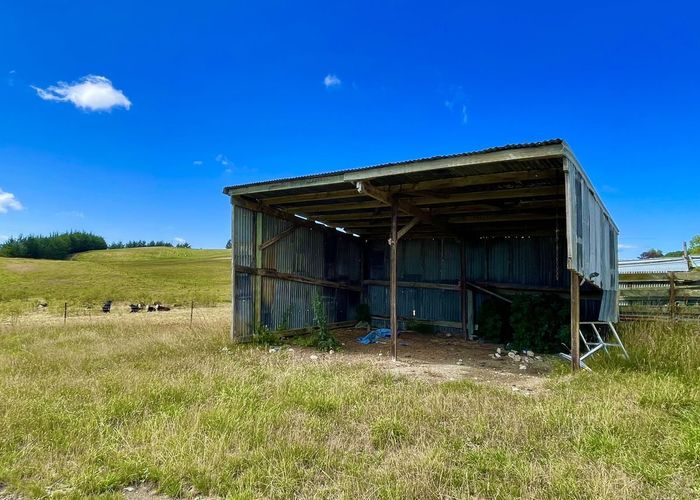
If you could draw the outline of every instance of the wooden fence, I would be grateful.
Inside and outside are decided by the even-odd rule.
[[[700,270],[689,272],[647,273],[621,274],[619,296],[620,314],[622,319],[664,318],[700,320]]]

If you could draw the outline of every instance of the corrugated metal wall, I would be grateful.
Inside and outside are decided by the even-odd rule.
[[[568,231],[571,236],[568,246],[568,267],[585,277],[590,277],[595,273],[599,274],[591,280],[605,291],[599,317],[600,321],[618,321],[618,306],[615,291],[618,291],[618,266],[617,243],[618,232],[613,222],[607,215],[590,182],[575,162],[567,159],[565,161],[568,166],[566,170],[567,206],[570,222]]]
[[[256,266],[256,212],[237,206],[234,211],[234,252],[236,264],[247,267],[260,267],[298,276],[360,286],[361,279],[361,242],[356,238],[322,228],[314,229],[299,226],[282,239],[262,251],[260,266]],[[285,323],[288,328],[300,328],[313,324],[312,300],[317,295],[321,295],[330,323],[354,319],[356,306],[360,301],[360,292],[286,280],[266,276],[261,278],[261,323],[273,329]],[[254,288],[255,277],[250,274],[238,272],[236,276],[236,327],[238,334],[245,337],[252,334],[255,322]],[[262,242],[267,241],[291,227],[291,222],[264,214],[261,218]]]

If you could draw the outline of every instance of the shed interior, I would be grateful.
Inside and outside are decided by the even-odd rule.
[[[256,324],[291,329],[308,327],[313,323],[312,298],[319,294],[332,324],[354,324],[357,305],[368,304],[375,324],[404,328],[407,321],[426,322],[445,330],[471,337],[478,335],[477,315],[482,303],[489,298],[508,301],[514,294],[547,292],[570,296],[579,295],[578,282],[584,282],[580,303],[582,319],[617,319],[617,228],[565,141],[551,141],[506,146],[475,152],[225,188],[232,201],[233,318],[232,335],[244,339],[252,334]]]

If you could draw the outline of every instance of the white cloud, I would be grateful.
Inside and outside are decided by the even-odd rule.
[[[70,102],[78,108],[93,111],[107,111],[119,106],[129,109],[132,102],[126,97],[122,91],[114,88],[110,80],[103,76],[88,75],[75,82],[69,84],[65,82],[60,82],[56,85],[44,89],[33,86],[40,98],[51,101]]]
[[[5,192],[0,187],[0,214],[4,214],[11,210],[15,210],[18,211],[24,208],[22,205],[13,193]]]
[[[459,115],[462,125],[466,125],[468,121],[467,100],[464,90],[460,85],[455,87],[451,87],[447,92],[448,96],[443,102],[444,105],[450,113],[455,113]]]
[[[187,243],[187,240],[181,237],[176,237],[172,239],[174,240],[176,244],[182,244]]]
[[[618,249],[622,250],[625,249],[635,249],[639,247],[636,245],[626,244],[622,243],[618,243]]]
[[[229,160],[226,155],[221,154],[217,154],[214,160],[224,166],[228,166],[231,162]]]
[[[203,165],[203,161],[201,160],[194,160],[192,165],[199,166]]]
[[[0,243],[7,241],[10,237],[9,235],[1,234],[0,235]]]
[[[342,83],[342,82],[336,75],[332,74],[329,74],[324,77],[323,83],[326,88],[339,87]]]

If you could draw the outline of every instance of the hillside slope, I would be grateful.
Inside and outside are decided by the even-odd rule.
[[[65,301],[72,308],[98,307],[105,299],[117,302],[161,302],[167,304],[189,303],[191,299],[202,305],[209,305],[229,301],[230,265],[230,253],[226,250],[201,250],[155,247],[149,248],[106,250],[81,253],[66,261],[0,258],[0,315],[17,314],[34,310],[40,301],[47,301],[51,312],[60,312]]]

